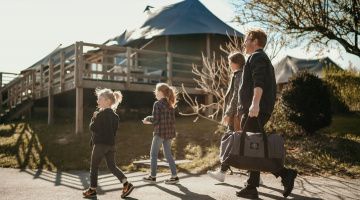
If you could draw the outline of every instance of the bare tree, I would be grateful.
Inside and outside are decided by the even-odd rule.
[[[227,63],[227,59],[221,57],[219,61],[214,53],[210,59],[202,54],[203,67],[193,65],[192,72],[195,76],[194,81],[198,84],[198,89],[202,91],[207,95],[212,95],[214,100],[212,104],[203,104],[199,102],[197,98],[192,98],[185,89],[182,85],[182,94],[183,98],[187,104],[191,107],[191,112],[187,113],[180,112],[181,115],[188,116],[196,116],[195,121],[200,117],[214,122],[220,124],[223,116],[224,110],[225,93],[229,83],[231,74],[231,71]],[[235,37],[228,36],[230,41],[224,46],[220,46],[220,49],[224,52],[228,54],[234,51],[241,51],[241,46],[242,42],[240,38],[235,36]],[[209,112],[210,110],[212,112],[208,115],[204,114]]]
[[[238,7],[239,16],[236,18],[244,24],[253,23],[259,24],[266,28],[271,28],[280,33],[291,35],[298,42],[308,41],[307,45],[315,44],[323,46],[328,44],[331,41],[337,41],[348,53],[356,55],[360,57],[360,50],[358,40],[359,36],[360,10],[359,0],[285,0],[281,1],[275,0],[241,0],[234,3]]]
[[[199,68],[199,66],[193,65],[192,73],[197,77],[194,80],[197,85],[199,90],[203,91],[207,95],[212,95],[214,100],[212,104],[203,104],[199,102],[197,98],[192,98],[185,89],[186,88],[182,87],[182,95],[184,100],[191,108],[191,112],[186,113],[180,112],[181,115],[186,116],[196,116],[195,122],[198,118],[203,118],[214,122],[221,125],[221,120],[223,117],[225,106],[225,94],[230,81],[231,71],[225,58],[221,57],[218,61],[217,57],[214,53],[211,58],[202,56],[203,63],[203,67]],[[270,59],[273,59],[284,46],[287,42],[286,38],[278,35],[274,32],[270,32],[268,35],[268,42],[265,48],[266,49]],[[235,51],[242,51],[242,46],[243,40],[239,37],[232,37],[228,35],[229,41],[224,46],[220,46],[220,50],[228,54]],[[207,115],[206,113],[211,113]]]

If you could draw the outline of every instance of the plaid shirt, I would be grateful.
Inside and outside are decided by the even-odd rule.
[[[242,81],[242,70],[237,70],[239,71],[234,72],[231,78],[231,82],[230,83],[227,91],[225,97],[225,115],[232,117],[233,116],[237,113],[238,103],[240,103],[238,97],[239,99],[239,94],[238,96],[240,86]]]
[[[170,139],[175,137],[175,113],[174,108],[170,107],[169,103],[167,102],[166,98],[163,98],[158,101],[155,102],[153,107],[152,116],[150,116],[146,117],[146,120],[151,122],[154,126],[154,135],[156,134],[162,138],[165,139]]]

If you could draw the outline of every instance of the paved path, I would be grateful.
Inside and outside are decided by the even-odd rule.
[[[8,169],[0,168],[0,199],[5,200],[48,200],[83,199],[81,193],[83,189],[88,187],[89,183],[89,176],[88,172],[81,171],[65,172],[51,172],[47,171]],[[163,180],[168,177],[168,174],[159,174],[157,184],[151,185],[142,182],[141,178],[146,175],[144,172],[127,173],[128,179],[137,187],[128,199],[149,199],[153,200],[174,199],[204,200],[221,199],[227,200],[240,199],[235,196],[235,192],[241,188],[247,177],[246,175],[228,175],[224,183],[219,183],[205,175],[198,176],[186,174],[179,174],[181,179],[179,185],[164,185]],[[299,176],[296,181],[295,188],[292,195],[287,199],[324,199],[328,200],[337,199],[360,199],[360,179],[343,179],[335,177],[319,177]],[[99,177],[98,199],[104,200],[109,199],[120,199],[120,192],[121,186],[115,177],[108,173],[102,173]],[[259,188],[260,199],[283,199],[281,194],[282,190],[280,180],[269,174],[262,174],[264,185]]]

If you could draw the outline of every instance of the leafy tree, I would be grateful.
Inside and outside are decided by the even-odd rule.
[[[242,0],[233,2],[238,9],[239,15],[236,17],[238,21],[244,24],[253,23],[259,24],[264,27],[292,36],[302,42],[306,38],[308,42],[308,47],[311,44],[321,45],[326,45],[331,41],[337,41],[349,53],[360,57],[359,39],[360,11],[360,0],[280,0]]]

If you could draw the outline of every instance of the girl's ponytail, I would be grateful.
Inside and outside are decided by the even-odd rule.
[[[175,108],[177,103],[177,92],[175,87],[172,87],[165,83],[158,83],[156,86],[156,90],[159,91],[161,91],[164,95],[166,99],[170,106],[170,107]]]
[[[115,100],[111,107],[112,107],[113,110],[116,110],[118,106],[122,101],[123,97],[121,92],[119,91],[114,91],[113,94]]]
[[[175,108],[177,103],[177,93],[176,88],[172,87],[169,87],[169,90],[167,98],[168,102],[172,108]]]
[[[115,111],[120,103],[122,102],[123,97],[121,92],[119,91],[112,91],[111,89],[103,88],[105,89],[97,88],[95,90],[95,94],[97,97],[101,96],[105,98],[110,100],[112,104],[111,103],[111,108]]]

